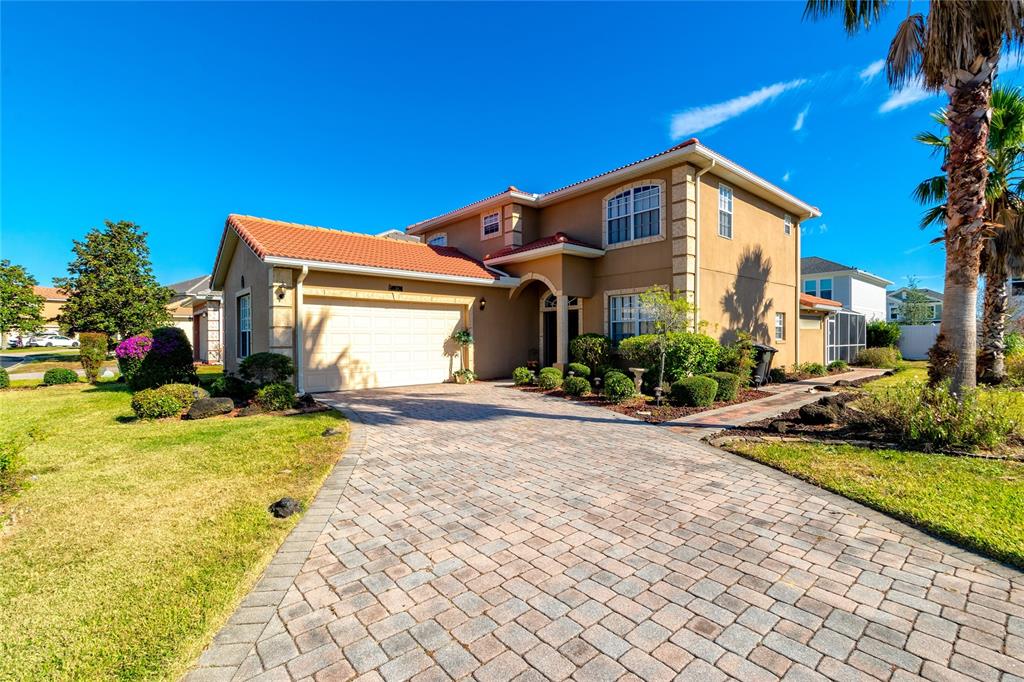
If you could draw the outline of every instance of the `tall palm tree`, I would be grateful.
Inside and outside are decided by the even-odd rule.
[[[913,12],[911,2],[907,2],[907,13],[890,45],[886,63],[887,81],[897,89],[919,80],[923,86],[935,90],[944,88],[948,95],[949,149],[946,166],[948,193],[945,240],[946,251],[945,298],[942,331],[958,360],[952,375],[952,390],[957,393],[976,384],[976,301],[981,254],[990,227],[985,214],[985,198],[991,90],[1000,54],[1004,46],[1020,50],[1024,43],[1024,0],[930,0],[927,14]],[[887,0],[806,0],[805,17],[817,19],[839,14],[849,35],[877,24],[891,3]]]
[[[1024,144],[1024,95],[1019,88],[997,87],[992,94],[992,118],[988,143],[988,176],[986,186],[986,220],[995,231],[992,237],[986,240],[981,255],[981,269],[985,276],[985,286],[982,321],[982,344],[978,359],[978,376],[987,383],[1000,383],[1004,377],[1004,339],[1008,305],[1006,286],[1010,271],[1021,267],[1021,253],[1024,248]],[[915,197],[923,204],[936,204],[926,210],[922,219],[922,227],[944,223],[946,215],[946,176],[941,175],[924,180],[914,191]],[[925,132],[915,138],[948,158],[949,136]],[[946,111],[940,111],[932,116],[941,126],[949,126]]]

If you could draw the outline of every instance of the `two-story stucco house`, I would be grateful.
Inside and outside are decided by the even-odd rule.
[[[919,288],[915,290],[924,295],[922,301],[927,305],[930,316],[928,323],[940,323],[942,319],[942,313],[944,297],[942,293],[928,288]],[[901,310],[907,298],[907,293],[911,290],[907,287],[903,287],[888,293],[887,297],[888,313],[888,320],[898,322],[904,322]]]
[[[864,315],[867,321],[882,320],[887,319],[886,287],[893,284],[893,282],[858,268],[815,256],[801,258],[801,275],[803,291],[808,294],[838,301],[842,303],[845,309]]]
[[[569,340],[580,333],[598,332],[619,340],[651,329],[637,298],[648,286],[661,285],[683,293],[697,303],[699,321],[707,333],[729,342],[741,330],[777,347],[776,365],[802,361],[800,338],[800,221],[820,215],[818,210],[692,139],[652,156],[547,193],[530,193],[514,187],[405,229],[422,242],[372,236],[237,215],[228,218],[214,267],[212,287],[224,291],[225,365],[230,372],[249,353],[270,350],[295,357],[299,390],[314,391],[441,382],[464,363],[484,379],[508,376],[513,368],[534,359],[547,366],[569,362]],[[449,336],[465,327],[475,338],[464,359]]]

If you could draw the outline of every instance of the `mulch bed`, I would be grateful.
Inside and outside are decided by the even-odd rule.
[[[774,394],[754,389],[740,389],[736,400],[717,402],[709,407],[693,407],[672,405],[666,400],[660,407],[656,407],[654,398],[646,397],[637,397],[617,404],[609,402],[599,395],[576,397],[570,396],[560,389],[545,391],[537,387],[512,387],[525,392],[543,394],[554,397],[559,397],[603,408],[650,423],[656,424],[719,408],[772,396]]]

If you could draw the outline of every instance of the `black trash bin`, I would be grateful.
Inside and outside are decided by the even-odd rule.
[[[755,366],[752,376],[752,381],[755,387],[762,386],[768,382],[770,369],[777,349],[763,344],[754,344],[755,354]]]

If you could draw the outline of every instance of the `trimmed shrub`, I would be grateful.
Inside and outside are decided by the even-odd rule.
[[[880,320],[871,321],[867,326],[867,345],[870,348],[883,347],[898,347],[902,331],[899,323]]]
[[[183,410],[187,410],[197,400],[210,397],[209,393],[201,387],[189,384],[168,384],[155,389],[151,389],[163,394],[170,395],[180,402]]]
[[[769,383],[784,383],[788,381],[789,377],[785,369],[781,367],[774,367],[769,370]]]
[[[108,335],[101,332],[81,332],[79,336],[80,346],[80,360],[87,379],[90,383],[96,383],[103,363],[106,359],[108,344]]]
[[[744,332],[739,332],[735,341],[731,344],[721,348],[717,367],[718,371],[723,371],[735,374],[740,377],[741,386],[749,386],[753,371],[756,365],[754,344],[751,336]]]
[[[574,363],[576,362],[567,364],[567,371],[573,372],[575,376],[587,379],[591,376],[591,370],[587,365],[580,363]]]
[[[699,407],[704,407],[713,405],[718,388],[718,383],[712,378],[705,376],[695,376],[693,377],[685,377],[672,384],[671,390],[672,398],[684,406]]]
[[[836,373],[845,372],[849,369],[849,364],[842,360],[835,360],[828,364],[827,367],[828,372],[832,373]]]
[[[606,336],[594,333],[588,333],[577,336],[569,342],[569,351],[574,361],[595,369],[609,364],[612,350],[612,340]]]
[[[825,366],[820,363],[812,362],[806,362],[804,363],[800,363],[795,366],[798,373],[812,377],[816,377],[825,376],[828,372]]]
[[[1007,357],[1017,355],[1024,355],[1024,334],[1017,332],[1011,332],[1005,335],[1005,354]]]
[[[611,402],[618,403],[634,396],[636,392],[634,381],[621,372],[613,370],[605,374],[604,381],[604,395]]]
[[[553,390],[561,386],[563,379],[562,372],[556,368],[552,367],[547,367],[540,370],[538,381],[538,386],[544,390]]]
[[[714,399],[717,401],[731,401],[736,400],[738,393],[740,377],[734,374],[727,372],[715,372],[704,375],[715,381],[717,385],[717,390]]]
[[[518,367],[513,370],[512,377],[514,385],[521,386],[531,385],[534,381],[534,374],[526,367]]]
[[[156,419],[180,415],[184,408],[180,400],[171,392],[154,388],[141,390],[135,393],[132,398],[131,407],[136,416],[141,419]]]
[[[134,391],[147,389],[175,383],[198,384],[198,379],[193,362],[193,350],[183,329],[175,327],[162,327],[153,330],[151,347],[142,360],[137,370],[128,382],[129,387]]]
[[[0,389],[5,389],[10,387],[10,381],[9,374],[6,369],[0,367]]]
[[[79,379],[77,373],[72,370],[64,368],[51,368],[45,372],[42,382],[44,386],[49,386],[63,384],[69,384],[78,383]]]
[[[258,387],[251,383],[244,381],[233,375],[225,375],[214,380],[210,385],[210,392],[213,396],[220,397],[228,397],[237,402],[241,403],[250,400],[255,394]]]
[[[152,346],[152,337],[148,334],[140,334],[128,338],[120,342],[115,350],[121,378],[130,386],[135,375]]]
[[[568,395],[575,396],[581,396],[591,392],[591,385],[587,379],[581,376],[571,376],[564,379],[563,385],[563,389]]]
[[[285,383],[294,373],[294,365],[291,358],[282,354],[267,352],[261,352],[250,355],[241,361],[239,365],[239,374],[242,379],[260,386],[271,384]]]
[[[706,335],[686,332],[672,332],[667,335],[666,343],[665,372],[666,380],[670,381],[692,375],[709,373],[715,370],[720,359],[721,347],[717,341]],[[644,384],[652,389],[657,382],[660,367],[660,353],[658,347],[658,335],[648,334],[625,339],[619,343],[619,352],[628,367],[640,367],[645,369]]]
[[[886,347],[878,347],[876,348],[867,348],[861,351],[858,355],[855,364],[865,366],[888,369],[896,369],[902,364],[902,357],[898,349]]]
[[[256,404],[265,409],[271,411],[289,409],[293,407],[295,403],[295,394],[296,390],[293,384],[277,382],[268,384],[260,388],[256,393],[254,400]]]

